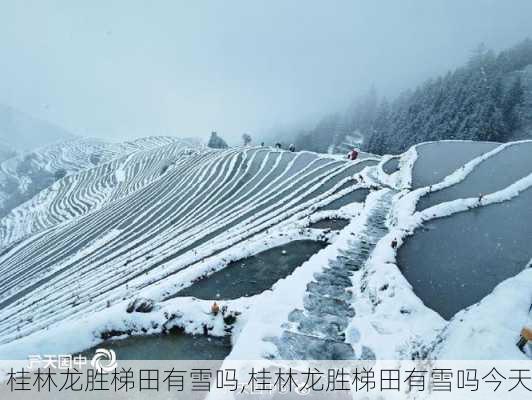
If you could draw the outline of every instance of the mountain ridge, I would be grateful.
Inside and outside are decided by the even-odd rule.
[[[0,104],[0,140],[13,149],[19,151],[25,151],[34,149],[45,145],[64,140],[77,138],[77,136],[69,132],[65,129],[57,125],[30,115],[7,105]]]

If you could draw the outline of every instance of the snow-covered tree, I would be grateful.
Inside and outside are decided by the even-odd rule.
[[[216,131],[213,131],[210,138],[208,143],[208,147],[220,149],[224,149],[228,147],[227,143],[219,136],[218,135]]]
[[[516,46],[497,55],[482,45],[475,49],[468,63],[464,66],[435,79],[430,79],[412,91],[406,91],[389,103],[379,99],[373,86],[368,93],[356,99],[346,112],[328,115],[318,122],[314,128],[299,133],[295,141],[298,148],[322,152],[334,150],[353,132],[359,132],[365,138],[362,147],[367,151],[377,153],[399,153],[417,143],[445,139],[461,139],[503,141],[512,139],[514,132],[520,129],[524,120],[532,122],[532,113],[525,114],[525,104],[532,104],[526,95],[520,75],[523,69],[532,64],[532,40],[527,39]]]
[[[251,136],[247,133],[245,133],[242,135],[242,139],[244,143],[244,146],[246,146],[250,144],[252,140]]]

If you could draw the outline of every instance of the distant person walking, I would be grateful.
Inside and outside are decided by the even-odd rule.
[[[353,148],[347,155],[347,158],[350,160],[356,160],[358,156],[358,152],[357,150]]]
[[[295,146],[294,144],[290,144],[289,149],[290,152],[295,152]]]

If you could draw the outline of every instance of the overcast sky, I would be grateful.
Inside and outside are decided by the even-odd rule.
[[[479,42],[497,50],[510,46],[532,34],[532,0],[526,0],[334,1],[285,0],[199,1],[44,1],[0,0],[0,102],[60,125],[74,133],[111,139],[123,139],[149,135],[206,136],[214,129],[234,144],[245,131],[255,135],[274,126],[311,121],[330,111],[343,109],[357,93],[364,92],[374,83],[380,93],[391,95],[464,62]]]

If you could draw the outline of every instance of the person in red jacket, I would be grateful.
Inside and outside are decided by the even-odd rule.
[[[349,160],[356,160],[358,156],[358,152],[357,150],[353,148],[348,154],[347,156]]]

